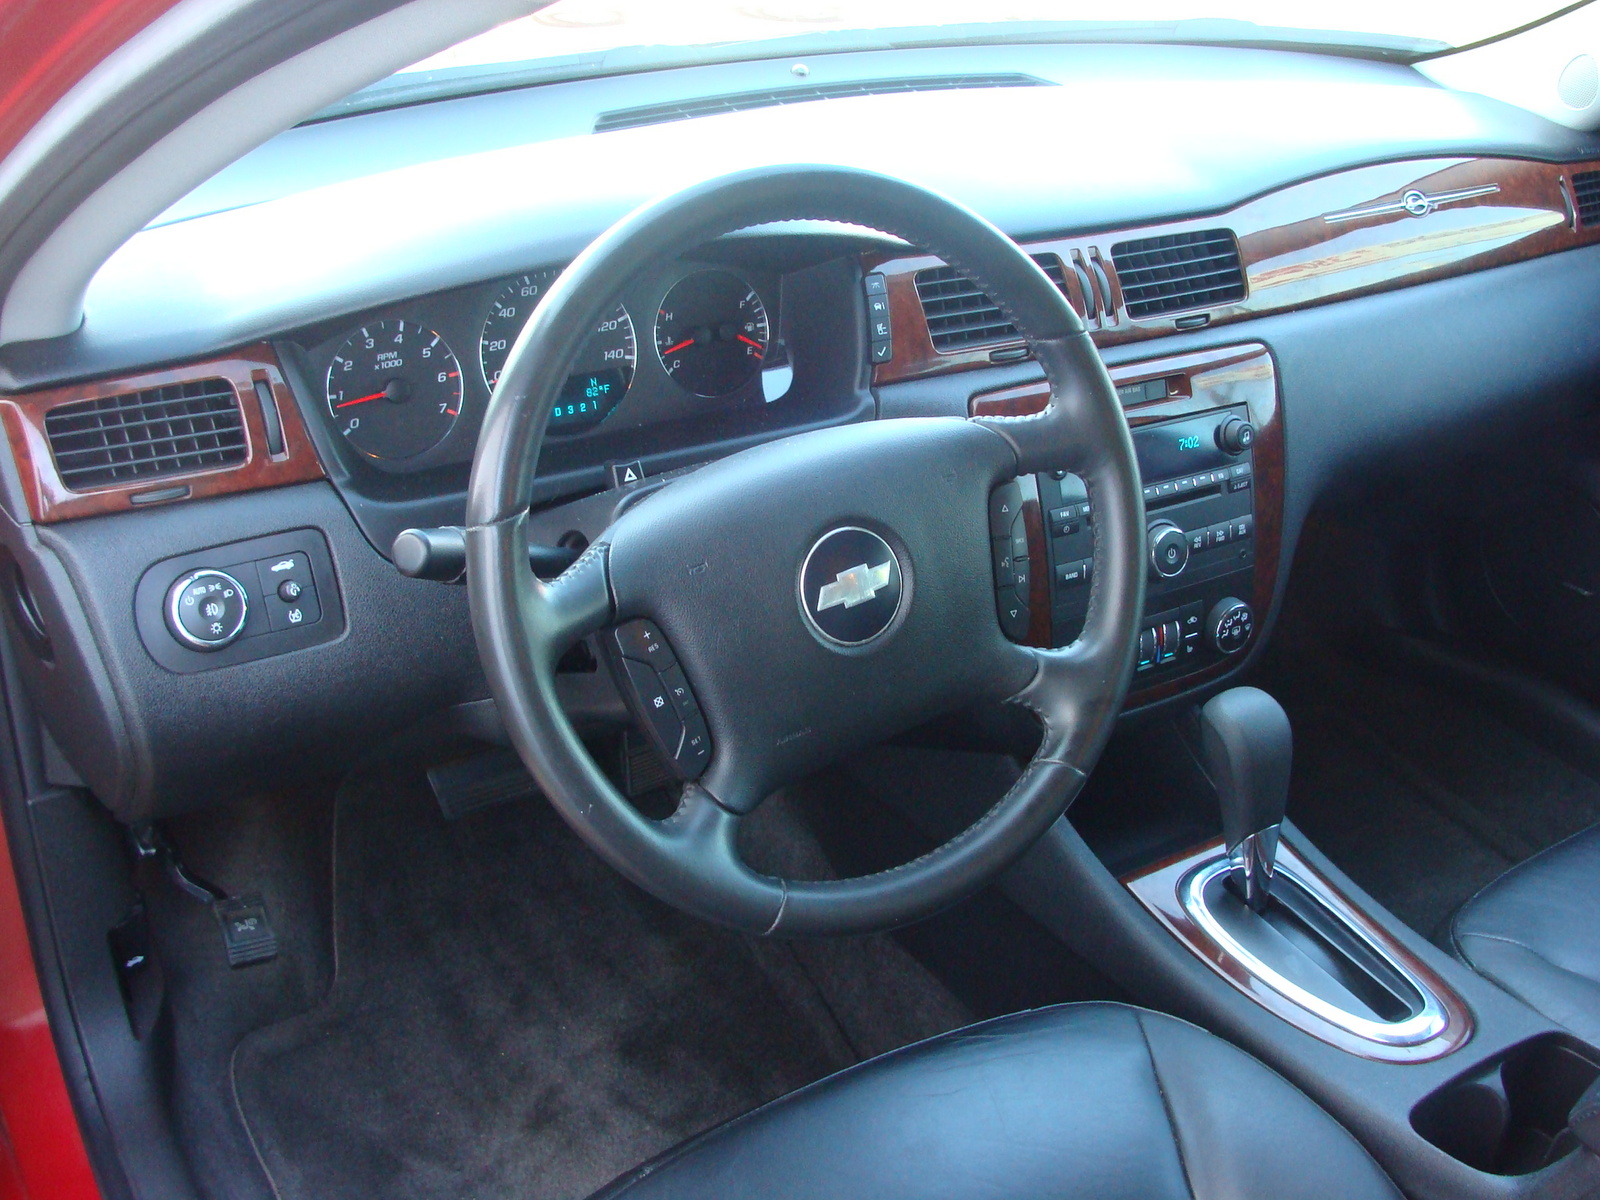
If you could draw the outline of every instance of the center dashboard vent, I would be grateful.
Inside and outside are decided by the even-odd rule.
[[[1128,315],[1134,319],[1154,317],[1183,310],[1208,307],[1242,300],[1245,295],[1245,281],[1236,240],[1230,229],[1215,229],[1154,237],[1118,243],[1111,247],[1111,256],[1119,276]]]
[[[707,97],[606,111],[597,116],[592,132],[599,133],[753,109],[859,96],[914,92],[1052,86],[1048,81],[1022,73],[990,73],[810,84]]]
[[[979,287],[954,267],[942,266],[916,272],[915,284],[932,343],[937,350],[946,351],[1015,339],[1019,336],[1014,325]],[[1056,254],[1039,254],[1032,256],[1059,289],[1066,291],[1063,264]]]
[[[234,387],[224,378],[212,378],[60,405],[46,413],[45,430],[61,481],[69,490],[80,491],[144,478],[207,470],[245,462],[248,452],[242,414]]]
[[[1574,173],[1571,179],[1580,227],[1587,227],[1600,223],[1600,171]]]

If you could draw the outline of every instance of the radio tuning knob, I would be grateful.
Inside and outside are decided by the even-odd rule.
[[[1247,421],[1237,416],[1229,416],[1216,427],[1215,440],[1219,448],[1229,454],[1239,454],[1249,449],[1253,444],[1255,437],[1255,427]]]
[[[1187,536],[1182,529],[1169,520],[1157,520],[1149,526],[1148,532],[1151,567],[1156,577],[1164,579],[1175,577],[1186,568],[1189,555],[1189,544]]]

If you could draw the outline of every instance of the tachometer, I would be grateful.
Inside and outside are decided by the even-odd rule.
[[[436,445],[449,433],[460,413],[462,397],[461,368],[452,350],[438,333],[411,322],[389,319],[370,323],[350,335],[335,354],[328,370],[326,389],[328,406],[338,431],[363,454],[380,459],[410,458]]]
[[[669,290],[660,307],[655,324],[655,343],[663,368],[679,384],[697,396],[709,398],[731,394],[759,372],[768,347],[769,331],[767,313],[755,290],[736,275],[722,270],[705,270],[684,277]]]
[[[620,303],[597,323],[596,329],[578,353],[548,425],[550,433],[569,432],[592,426],[610,414],[632,383],[636,362],[636,339],[631,317]],[[510,347],[559,271],[545,268],[510,280],[492,304],[480,338],[480,364],[486,384],[492,391],[508,358]]]

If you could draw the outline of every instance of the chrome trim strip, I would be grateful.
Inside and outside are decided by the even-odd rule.
[[[1226,856],[1192,870],[1178,885],[1178,895],[1183,908],[1217,946],[1234,958],[1256,978],[1287,999],[1333,1025],[1366,1040],[1388,1046],[1411,1046],[1423,1044],[1442,1034],[1450,1021],[1436,995],[1417,977],[1335,907],[1326,903],[1315,889],[1284,864],[1277,866],[1277,873],[1293,880],[1301,889],[1324,905],[1325,910],[1341,925],[1397,971],[1423,998],[1423,1011],[1403,1021],[1392,1023],[1365,1018],[1348,1012],[1316,996],[1282,976],[1237,942],[1212,915],[1204,899],[1205,888],[1220,875],[1226,875],[1235,868]]]
[[[1347,209],[1324,214],[1324,221],[1330,223],[1401,213],[1422,217],[1445,205],[1482,196],[1498,193],[1501,189],[1497,183],[1434,193],[1425,193],[1416,189],[1409,189],[1396,200]]]

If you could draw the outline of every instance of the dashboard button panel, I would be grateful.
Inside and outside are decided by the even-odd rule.
[[[320,530],[303,529],[217,546],[157,562],[145,570],[135,588],[134,609],[138,633],[147,651],[164,669],[181,674],[228,667],[328,642],[343,634],[345,615],[328,546]]]

